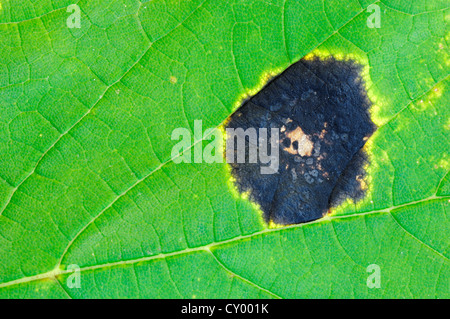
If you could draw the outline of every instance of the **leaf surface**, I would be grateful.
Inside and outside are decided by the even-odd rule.
[[[376,1],[381,10],[381,28],[367,28],[369,0],[263,1],[134,1],[130,0],[80,1],[81,29],[66,27],[68,1],[39,1],[13,0],[0,4],[0,297],[92,298],[96,297],[201,298],[399,297],[414,298],[448,298],[450,272],[448,235],[450,228],[449,126],[448,5],[445,1]],[[310,223],[269,229],[252,203],[234,193],[226,164],[175,164],[171,156],[173,128],[184,127],[193,130],[193,120],[203,120],[203,128],[219,127],[233,111],[242,97],[261,87],[267,74],[276,74],[312,51],[355,58],[368,66],[368,92],[377,107],[372,110],[373,119],[379,127],[368,143],[371,159],[368,171],[371,188],[363,202],[345,204],[327,218]],[[381,289],[367,288],[367,265],[378,264],[381,270]],[[69,265],[81,267],[81,288],[71,290],[67,285]]]

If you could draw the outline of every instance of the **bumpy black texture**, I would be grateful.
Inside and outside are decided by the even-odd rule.
[[[331,206],[339,204],[347,198],[360,199],[364,194],[361,182],[364,176],[363,167],[367,160],[362,148],[376,128],[369,115],[370,101],[367,97],[361,75],[361,66],[353,61],[339,61],[331,57],[324,60],[317,58],[309,60],[301,60],[270,81],[260,92],[243,103],[241,107],[231,115],[226,128],[250,128],[280,128],[280,152],[279,169],[276,174],[268,175],[261,174],[260,167],[262,163],[230,163],[237,187],[240,192],[248,192],[251,199],[259,204],[267,222],[272,221],[278,224],[292,224],[306,222],[320,218],[326,214]],[[292,141],[288,138],[299,128],[313,145],[308,154],[296,154],[298,147],[298,141]]]

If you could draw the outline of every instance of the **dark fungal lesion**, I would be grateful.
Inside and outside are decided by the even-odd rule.
[[[368,162],[363,147],[376,128],[370,117],[369,111],[371,103],[366,93],[362,75],[362,66],[354,61],[340,61],[330,57],[326,59],[315,58],[307,60],[303,59],[291,66],[281,74],[273,79],[258,93],[244,102],[240,108],[231,115],[225,127],[237,129],[260,128],[279,128],[279,168],[276,174],[261,174],[260,168],[262,163],[248,163],[231,163],[231,172],[238,190],[243,193],[249,193],[251,200],[259,204],[266,221],[284,225],[307,222],[323,217],[332,206],[336,206],[349,197],[356,201],[364,196],[364,165]]]

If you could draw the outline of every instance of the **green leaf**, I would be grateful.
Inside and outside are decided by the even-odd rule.
[[[81,28],[67,28],[69,0],[45,1],[12,0],[0,3],[0,298],[90,298],[95,297],[206,298],[400,297],[413,298],[449,298],[450,257],[449,222],[450,183],[449,166],[449,95],[448,1],[375,1],[381,10],[381,28],[367,27],[369,0],[264,1],[248,0],[137,1],[131,0],[79,1]],[[227,164],[175,164],[171,158],[171,132],[180,126],[192,130],[194,120],[202,120],[204,128],[219,127],[246,96],[260,89],[268,75],[276,74],[309,53],[355,59],[367,67],[367,89],[375,104],[371,115],[379,128],[367,143],[370,156],[368,196],[361,202],[343,204],[330,217],[305,224],[271,228],[262,221],[258,208],[234,190]],[[381,288],[368,288],[368,265],[380,266]],[[80,266],[80,288],[69,288],[75,274],[69,266]]]

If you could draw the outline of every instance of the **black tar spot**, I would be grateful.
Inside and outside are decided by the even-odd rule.
[[[366,94],[361,74],[362,67],[354,61],[339,61],[331,57],[325,60],[317,58],[310,60],[300,60],[271,81],[258,93],[246,101],[230,118],[225,128],[269,128],[280,128],[280,150],[279,169],[276,174],[261,174],[260,167],[267,164],[255,163],[231,163],[231,172],[236,181],[236,186],[240,192],[249,192],[251,199],[260,205],[266,221],[272,221],[278,224],[292,224],[306,222],[320,218],[326,214],[330,207],[338,204],[347,198],[360,199],[364,194],[361,181],[364,176],[363,166],[368,160],[362,149],[367,140],[377,128],[370,118],[369,111],[371,103]]]

